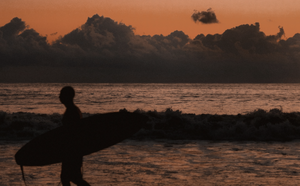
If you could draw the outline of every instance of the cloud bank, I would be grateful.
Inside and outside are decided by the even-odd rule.
[[[284,30],[281,26],[276,34],[268,36],[261,32],[259,23],[242,25],[226,30],[223,34],[207,35],[199,34],[193,39],[189,38],[183,31],[175,31],[166,36],[161,35],[147,36],[134,34],[134,28],[99,15],[94,15],[86,21],[87,22],[49,45],[46,38],[27,26],[20,18],[14,18],[8,23],[0,28],[0,82],[136,82],[160,82],[167,83],[171,82],[194,83],[271,83],[300,82],[300,34],[296,34],[290,38],[284,38]]]

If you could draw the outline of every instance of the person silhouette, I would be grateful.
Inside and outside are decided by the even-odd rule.
[[[82,172],[81,170],[83,161],[83,157],[81,156],[75,156],[77,155],[70,157],[66,158],[62,161],[61,176],[61,182],[63,186],[70,186],[70,182],[72,182],[79,186],[90,186],[90,184],[86,182],[83,178]],[[65,105],[66,109],[65,113],[63,114],[62,123],[64,126],[71,127],[82,118],[82,114],[79,108],[75,105],[73,100],[75,96],[75,92],[73,88],[70,86],[66,86],[61,89],[59,98],[61,102],[61,103]]]

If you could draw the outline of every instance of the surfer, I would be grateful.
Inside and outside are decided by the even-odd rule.
[[[78,185],[79,186],[90,186],[90,184],[86,182],[83,178],[83,176],[81,170],[82,166],[83,158],[82,156],[77,156],[73,157],[70,157],[62,161],[61,178],[61,182],[63,186],[70,186],[70,182],[72,182]],[[60,93],[59,100],[60,98],[61,103],[65,105],[66,109],[62,119],[62,122],[64,126],[72,127],[72,125],[82,118],[82,114],[79,108],[74,104],[73,100],[75,96],[75,92],[73,88],[70,86],[65,86],[67,87],[63,87]]]

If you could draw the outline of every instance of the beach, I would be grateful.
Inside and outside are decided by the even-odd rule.
[[[145,141],[128,140],[103,150],[84,157],[83,174],[85,179],[92,185],[101,185],[105,186],[114,185],[147,185],[151,186],[160,185],[202,185],[213,186],[249,185],[299,185],[300,181],[300,159],[299,155],[300,149],[300,141],[282,142],[255,142],[251,141],[237,142],[231,141],[167,140]],[[17,141],[4,142],[2,141],[0,146],[1,152],[1,186],[20,185],[24,185],[22,178],[20,167],[16,164],[13,157],[15,153],[26,141],[16,142]],[[27,185],[58,185],[60,181],[60,163],[48,166],[24,167],[25,177]]]

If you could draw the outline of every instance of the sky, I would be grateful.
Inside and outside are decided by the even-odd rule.
[[[149,35],[160,34],[167,35],[176,30],[181,30],[191,38],[193,38],[200,33],[207,34],[223,33],[227,29],[243,24],[252,24],[256,22],[260,23],[262,31],[268,35],[276,33],[276,28],[280,26],[284,27],[286,35],[289,38],[299,31],[300,25],[295,23],[300,17],[300,1],[296,0],[214,0],[207,1],[201,0],[188,0],[184,1],[180,0],[153,0],[149,1],[139,0],[130,0],[126,1],[122,0],[53,0],[49,1],[31,0],[2,0],[0,3],[0,25],[7,24],[13,17],[18,17],[25,21],[25,23],[42,35],[47,35],[50,42],[62,35],[63,36],[84,23],[87,19],[95,14],[102,16],[109,17],[118,22],[133,26],[137,35]],[[194,10],[204,11],[210,8],[215,12],[220,24],[204,25],[200,23],[196,24],[192,21],[191,16]]]
[[[300,0],[212,0],[208,1],[196,0],[154,0],[150,1],[138,0],[116,0],[112,1],[90,0],[81,1],[77,0],[54,0],[50,1],[30,0],[2,0],[0,4],[0,82],[99,82],[112,83],[116,82],[165,83],[289,83],[293,82],[300,83],[300,30],[298,22],[300,15]]]

